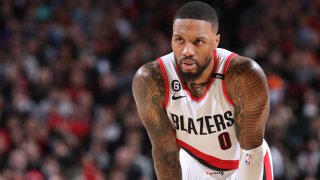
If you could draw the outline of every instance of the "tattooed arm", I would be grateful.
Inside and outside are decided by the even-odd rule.
[[[232,60],[227,71],[226,76],[226,86],[229,97],[231,98],[235,105],[235,115],[236,132],[238,140],[240,144],[242,149],[250,149],[255,148],[261,145],[264,135],[265,124],[267,120],[269,112],[269,98],[268,93],[267,82],[263,71],[258,64],[251,60],[247,58],[239,56],[235,56]]]
[[[252,179],[262,179],[263,173],[263,166],[264,160],[263,153],[266,151],[265,146],[262,145],[264,136],[265,126],[269,112],[269,100],[267,83],[265,75],[262,69],[254,61],[244,57],[239,56],[235,56],[232,60],[226,74],[226,88],[229,96],[235,104],[235,112],[234,114],[237,138],[240,144],[242,151],[239,163],[239,179],[243,179],[247,180]]]
[[[177,145],[173,127],[171,124],[164,108],[165,91],[164,80],[161,73],[159,65],[157,61],[153,61],[141,67],[137,72],[133,81],[133,93],[134,97],[140,117],[148,133],[152,146],[152,153],[156,174],[158,179],[161,180],[181,179],[181,169],[179,161],[179,149]]]

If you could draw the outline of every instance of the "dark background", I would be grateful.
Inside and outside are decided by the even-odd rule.
[[[171,51],[170,42],[172,19],[176,10],[186,1],[152,0],[112,0],[0,0],[0,179],[30,179],[34,180],[49,179],[84,179],[88,180],[111,179],[154,179],[149,140],[138,116],[131,92],[131,81],[139,66]],[[220,23],[221,47],[251,58],[258,62],[265,72],[268,79],[271,107],[270,115],[266,128],[266,138],[272,150],[275,179],[302,179],[309,180],[320,179],[320,154],[319,150],[320,126],[319,98],[320,92],[320,0],[217,0],[207,2],[213,5],[218,14]]]

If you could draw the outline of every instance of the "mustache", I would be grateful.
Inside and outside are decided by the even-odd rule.
[[[180,59],[182,61],[187,60],[196,61],[193,57],[189,56],[190,57],[187,56],[185,56]]]

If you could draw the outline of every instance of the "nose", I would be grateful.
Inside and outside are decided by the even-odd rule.
[[[194,50],[194,45],[191,43],[186,43],[186,44],[183,50],[182,54],[187,57],[194,56],[195,51]]]

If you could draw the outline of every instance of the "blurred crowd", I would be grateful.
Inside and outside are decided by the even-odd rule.
[[[141,65],[171,51],[170,42],[172,19],[176,10],[186,1],[152,0],[25,0],[0,0],[0,179],[25,180],[100,180],[105,179],[150,180],[155,179],[148,137],[139,118],[131,92],[131,82],[135,72]],[[269,85],[271,109],[266,129],[266,138],[272,149],[275,180],[293,180],[300,179],[311,180],[320,179],[320,20],[320,0],[226,0],[215,2],[209,1],[217,11],[219,17],[221,40],[220,46],[256,60],[266,73]]]

